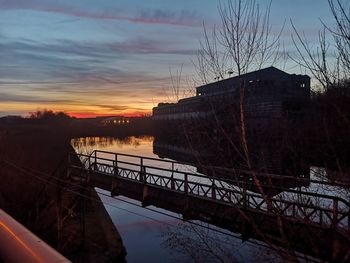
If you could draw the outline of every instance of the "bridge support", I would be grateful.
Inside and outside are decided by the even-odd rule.
[[[111,190],[111,196],[117,196],[119,195],[118,188],[118,180],[116,179],[112,179]]]
[[[145,183],[143,187],[142,203],[142,207],[145,207],[149,205],[148,199],[149,199],[148,193],[149,191],[148,187]]]
[[[215,179],[213,179],[212,182],[212,195],[211,196],[213,200],[216,200],[216,190]]]

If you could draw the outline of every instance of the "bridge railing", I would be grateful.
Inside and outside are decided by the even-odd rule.
[[[221,175],[226,174],[225,181],[233,183],[239,183],[241,186],[254,184],[255,178],[259,178],[260,184],[269,186],[275,189],[286,190],[290,188],[282,185],[278,185],[278,183],[282,183],[287,181],[298,182],[300,186],[306,186],[311,183],[316,185],[323,186],[339,187],[350,191],[350,185],[348,184],[318,180],[302,177],[281,175],[251,171],[235,169],[223,167],[200,165],[204,173],[216,174],[220,175],[220,179],[225,178]],[[171,173],[178,172],[187,172],[196,176],[208,178],[203,173],[195,172],[192,163],[178,162],[170,160],[148,157],[126,154],[105,151],[95,150],[88,155],[84,154],[78,154],[81,160],[86,168],[90,167],[92,163],[99,161],[108,164],[122,166],[123,165],[140,169],[141,165],[157,169],[162,167]],[[123,157],[129,158],[129,160],[122,159]],[[212,179],[218,176],[211,176]]]
[[[350,229],[350,205],[348,201],[340,197],[298,189],[291,189],[280,186],[273,186],[273,188],[281,190],[280,194],[273,196],[268,196],[264,191],[272,185],[264,185],[264,189],[260,188],[261,192],[251,192],[248,187],[258,183],[262,177],[266,179],[266,175],[250,175],[249,180],[241,180],[213,177],[209,177],[205,175],[192,172],[190,168],[181,163],[168,160],[102,151],[94,151],[91,155],[77,154],[84,164],[85,168],[97,173],[108,175],[112,177],[118,177],[136,182],[166,189],[228,205],[238,206],[247,209],[251,209],[276,214],[310,222],[315,223],[321,226],[335,226]],[[316,184],[323,185],[329,185],[328,182],[313,180],[309,180]],[[288,179],[300,180],[300,178],[295,178],[291,177]]]
[[[0,262],[43,262],[52,263],[56,262],[67,263],[71,262],[54,249],[47,244],[26,228],[4,211],[0,208]]]

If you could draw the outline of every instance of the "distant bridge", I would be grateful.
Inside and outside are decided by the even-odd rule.
[[[286,241],[293,244],[293,249],[298,251],[332,261],[347,254],[350,243],[350,205],[349,201],[334,195],[286,188],[281,185],[265,185],[268,178],[283,178],[280,182],[286,179],[291,180],[305,180],[321,187],[332,185],[327,182],[272,175],[262,175],[251,173],[240,175],[240,179],[226,179],[215,177],[209,177],[192,171],[188,165],[166,160],[95,150],[90,155],[82,154],[70,155],[70,174],[80,171],[91,185],[111,192],[112,196],[121,195],[141,201],[143,206],[152,205],[166,209],[173,212],[182,214],[184,219],[199,220],[236,232],[242,233],[242,237],[253,237],[267,242],[283,246]],[[274,196],[270,196],[264,193],[267,187],[279,189],[279,193]],[[253,185],[262,191],[258,193],[249,190]],[[335,245],[341,244],[336,254],[332,249]],[[81,163],[73,162],[78,157]]]

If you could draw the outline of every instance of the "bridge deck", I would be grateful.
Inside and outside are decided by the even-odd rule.
[[[283,182],[293,180],[312,183],[319,186],[319,188],[332,186],[328,182],[272,175],[257,174],[231,170],[232,178],[226,179],[215,177],[210,177],[194,172],[191,166],[173,161],[101,151],[94,151],[90,155],[76,154],[80,159],[92,185],[111,191],[112,196],[120,194],[140,201],[145,205],[154,205],[181,214],[188,219],[198,219],[236,232],[246,228],[247,222],[256,226],[254,230],[256,236],[262,236],[261,232],[269,233],[277,242],[281,242],[281,235],[280,222],[284,222],[283,231],[289,240],[307,239],[311,230],[314,240],[312,246],[321,241],[316,247],[309,247],[303,242],[297,242],[296,250],[311,252],[325,253],[324,258],[332,259],[332,244],[334,240],[346,244],[344,250],[350,243],[349,239],[350,221],[350,205],[348,201],[335,195],[313,192],[306,189],[290,189],[283,186]],[[272,187],[279,190],[277,195],[271,196],[265,190]],[[259,193],[250,190],[253,184],[261,191]],[[72,165],[71,168],[81,169]]]
[[[109,175],[113,178],[117,177],[144,184],[149,186],[156,187],[190,196],[208,200],[229,206],[238,206],[266,212],[277,212],[282,215],[288,217],[317,224],[324,227],[338,227],[350,229],[350,205],[348,201],[334,195],[316,193],[305,190],[299,190],[286,188],[281,185],[266,185],[266,175],[258,174],[254,175],[248,174],[244,175],[244,180],[233,175],[231,179],[224,179],[213,177],[208,177],[202,174],[193,172],[188,165],[171,161],[145,157],[100,151],[94,151],[91,155],[77,154],[83,163],[85,168],[91,172]],[[281,194],[270,197],[266,192],[266,187],[272,187],[281,191]],[[287,180],[303,181],[308,179],[293,178],[278,176],[282,183]],[[257,184],[262,193],[256,193],[249,190],[249,186]],[[320,185],[330,185],[330,183],[322,181],[307,180]],[[236,170],[231,173],[237,175]],[[275,175],[268,175],[271,179]]]

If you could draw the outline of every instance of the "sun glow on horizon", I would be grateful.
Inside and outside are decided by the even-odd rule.
[[[123,114],[101,113],[74,113],[64,112],[67,114],[71,117],[78,118],[88,118],[107,117],[116,117],[120,116],[127,117],[139,117],[150,116],[151,114],[151,112],[145,112],[127,113]]]
[[[209,28],[220,21],[220,15],[212,10],[218,10],[216,1],[201,1],[200,5],[191,2],[171,1],[134,1],[80,1],[44,1],[40,0],[22,1],[9,1],[1,3],[0,16],[1,31],[0,35],[1,57],[0,78],[0,116],[15,115],[25,116],[34,111],[45,109],[56,111],[63,111],[72,116],[78,117],[115,116],[139,116],[151,113],[152,108],[160,102],[168,102],[174,96],[171,75],[181,68],[183,91],[193,84],[185,82],[194,80],[198,76],[193,64],[200,46],[198,42],[203,36],[202,22],[205,21]],[[319,17],[324,17],[328,11],[327,1],[318,4],[317,13],[312,3],[296,0],[298,4],[289,4],[276,1],[271,8],[271,21],[273,25],[283,24],[286,17],[293,17],[301,23],[305,25],[312,25],[305,28],[309,35],[318,39],[318,28]],[[287,26],[283,36],[287,50],[292,44]],[[290,73],[297,73],[294,66],[287,64],[291,69]],[[268,4],[268,0],[261,1]]]

